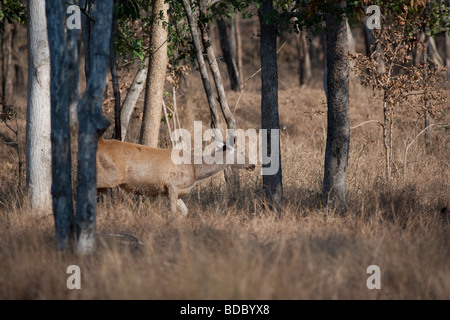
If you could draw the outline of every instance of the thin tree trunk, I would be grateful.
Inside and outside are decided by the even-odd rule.
[[[356,41],[351,30],[350,24],[348,23],[348,19],[346,23],[347,31],[348,51],[349,53],[354,54],[356,51]]]
[[[237,70],[237,61],[236,50],[237,52],[236,45],[236,33],[234,21],[235,20],[234,17],[231,17],[226,24],[230,31],[230,32],[228,40],[229,39],[231,57],[235,64]]]
[[[311,63],[308,44],[307,39],[307,33],[305,30],[301,30],[296,37],[297,43],[297,47],[299,59],[299,82],[300,86],[309,84],[311,80],[312,76]]]
[[[267,15],[273,11],[273,4],[272,0],[264,0],[259,9],[260,33],[261,80],[262,82],[261,105],[262,129],[267,131],[267,139],[262,140],[263,148],[267,150],[268,158],[273,160],[274,154],[278,159],[278,171],[274,174],[264,174],[265,168],[271,167],[274,163],[263,164],[263,188],[266,199],[270,209],[274,209],[281,215],[281,208],[283,192],[282,185],[281,154],[279,136],[273,138],[272,133],[272,129],[279,131],[278,94],[277,50],[277,29],[276,25],[267,23]],[[273,144],[272,139],[277,139]]]
[[[68,68],[69,64],[67,48],[65,42],[64,27],[65,29],[65,4],[61,2],[52,0],[46,0],[46,7],[48,34],[50,49],[51,71],[51,141],[52,167],[51,171],[52,183],[53,211],[54,216],[57,247],[61,250],[65,250],[72,247],[74,239],[74,216],[72,182],[72,169],[70,143],[69,87],[65,85],[68,81]],[[37,12],[36,19],[41,23],[45,23],[43,12]],[[29,7],[43,4],[41,1],[29,0]],[[41,35],[47,33],[40,30]],[[34,11],[28,9],[29,14]],[[27,19],[32,20],[30,14]],[[43,52],[41,47],[40,54]]]
[[[424,78],[426,78],[428,74],[428,68],[431,66],[427,65],[428,63],[428,58],[430,38],[428,25],[431,12],[431,2],[427,0],[425,17],[426,21],[423,27],[423,31],[425,39],[424,40],[424,46],[422,54],[422,59],[424,66]],[[430,119],[428,110],[429,106],[428,96],[425,92],[424,105],[425,109],[424,114],[424,128],[428,128],[425,132],[425,148],[428,149],[430,142],[430,134],[429,123]]]
[[[9,23],[5,21],[4,28],[2,36],[2,102],[3,106],[7,106],[12,104],[13,93],[14,73],[13,54],[12,48],[13,40],[13,31],[14,25]]]
[[[446,61],[445,63],[447,70],[447,80],[450,84],[450,31],[447,31],[445,37],[445,57]]]
[[[32,208],[34,212],[42,214],[51,214],[52,207],[51,188],[52,181],[51,178],[51,141],[50,136],[51,132],[50,111],[50,59],[49,46],[46,21],[45,16],[45,2],[41,1],[34,1],[30,0],[28,3],[28,93],[27,112],[26,135],[26,169],[28,197]]]
[[[98,139],[105,131],[109,124],[102,114],[102,99],[106,83],[106,78],[108,70],[108,66],[109,50],[113,3],[109,0],[96,0],[96,4],[95,23],[92,30],[92,35],[98,35],[91,39],[91,66],[90,75],[87,79],[87,84],[85,92],[80,102],[79,110],[78,165],[77,179],[78,183],[77,190],[77,213],[75,218],[77,237],[77,252],[84,254],[93,252],[95,244],[96,222],[96,197],[97,193],[96,182],[96,156]]]
[[[216,58],[208,32],[204,23],[200,23],[200,28],[202,36],[202,41],[203,45],[214,81],[219,100],[219,104],[223,115],[227,124],[227,128],[231,130],[232,133],[236,126],[236,122],[234,116],[229,107],[223,85],[222,79]],[[231,185],[231,190],[236,191],[240,190],[239,171],[233,170],[229,167],[224,172],[226,181]],[[205,0],[200,0],[199,2],[201,15],[206,16],[206,4]],[[234,135],[231,133],[226,142],[227,145],[234,145]]]
[[[148,67],[143,68],[139,69],[134,78],[130,88],[124,101],[121,110],[120,120],[122,128],[121,131],[121,137],[122,141],[125,141],[126,135],[129,128],[128,128],[131,115],[135,107],[141,93],[144,87],[146,78],[147,77]]]
[[[450,30],[446,32],[444,36],[444,40],[445,48],[444,47],[445,53],[445,66],[447,69],[447,83],[450,84]],[[450,6],[450,0],[445,0],[445,4],[448,6]],[[449,11],[447,18],[449,21],[450,19],[450,13]],[[441,0],[441,6],[444,1]]]
[[[235,30],[236,36],[236,54],[237,66],[239,78],[241,85],[244,83],[244,76],[242,60],[242,42],[240,24],[240,18],[239,13],[236,13],[234,19]]]
[[[117,31],[117,18],[115,14],[113,14],[111,29],[110,46],[110,51],[109,62],[112,80],[112,84],[114,96],[114,135],[115,139],[121,141],[122,136],[121,131],[121,120],[120,122],[121,104],[120,91],[117,72],[116,66],[115,51],[115,46]],[[114,1],[115,3],[118,1]]]
[[[91,65],[91,50],[92,46],[91,45],[92,31],[94,23],[84,14],[81,15],[82,21],[82,38],[84,46],[85,56],[85,78],[88,79],[92,68]],[[95,15],[95,10],[96,6],[93,0],[80,0],[80,7],[84,8],[91,17]]]
[[[208,74],[201,47],[200,39],[197,28],[197,24],[194,18],[190,4],[188,0],[183,0],[183,4],[189,25],[195,49],[197,61],[199,66],[200,73],[210,109],[211,125],[213,129],[215,128],[222,132],[218,111],[214,96]]]
[[[221,48],[224,59],[227,66],[228,74],[230,78],[231,86],[232,91],[241,91],[241,85],[239,81],[237,67],[234,59],[233,59],[227,32],[227,25],[224,19],[220,18],[218,21],[218,27],[219,31]]]
[[[149,60],[144,102],[144,106],[143,117],[140,135],[140,143],[152,147],[157,147],[158,143],[160,126],[162,113],[162,102],[164,91],[164,86],[167,66],[168,62],[167,47],[167,41],[168,31],[166,25],[168,22],[168,12],[169,4],[162,0],[152,0],[152,12],[153,20],[150,32],[150,56]]]
[[[324,178],[323,187],[323,199],[328,208],[330,206],[341,212],[345,211],[347,203],[347,186],[346,188],[349,148],[350,137],[349,120],[349,75],[348,44],[346,18],[339,19],[331,13],[326,16],[327,58],[327,102],[328,106],[327,121],[327,136],[325,156]],[[340,5],[345,6],[345,2],[343,0]]]
[[[208,32],[205,25],[202,23],[200,23],[200,28],[202,36],[202,43],[204,48],[214,81],[216,89],[218,96],[219,103],[223,115],[227,124],[228,129],[235,129],[236,124],[234,116],[230,109],[227,101],[225,92],[220,72],[216,58]],[[206,16],[206,5],[205,0],[200,0],[200,13]]]
[[[386,179],[386,183],[390,184],[391,174],[391,140],[391,136],[389,128],[392,128],[391,124],[390,126],[391,121],[391,117],[388,110],[386,101],[384,101],[383,110],[383,120],[384,118],[383,127],[383,140],[385,151],[385,157]],[[386,95],[387,97],[386,91],[384,95],[384,100],[386,100]]]
[[[374,38],[373,31],[367,27],[367,17],[363,17],[362,19],[364,30],[364,35],[366,50],[366,56],[369,57],[370,57],[373,52],[375,51],[376,47],[375,36]]]

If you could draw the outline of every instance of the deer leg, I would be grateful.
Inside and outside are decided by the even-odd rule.
[[[170,204],[170,208],[172,215],[176,216],[177,210],[178,191],[177,191],[176,187],[172,186],[168,186],[167,188],[168,192],[168,196]]]
[[[188,213],[188,210],[185,204],[182,200],[183,199],[178,199],[177,202],[177,207],[182,211],[182,215],[186,217]]]

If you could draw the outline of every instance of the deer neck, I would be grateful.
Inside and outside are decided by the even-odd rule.
[[[222,164],[209,164],[204,163],[200,164],[194,164],[195,173],[196,177],[196,180],[202,180],[212,176],[217,173],[224,170],[227,166],[227,164],[226,163]]]

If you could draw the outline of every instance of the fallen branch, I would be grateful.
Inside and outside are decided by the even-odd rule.
[[[144,245],[144,243],[140,241],[137,237],[134,236],[129,234],[115,233],[98,233],[97,236],[101,236],[114,237],[122,238],[138,244],[139,245]]]
[[[376,120],[369,120],[364,122],[363,122],[355,126],[351,127],[350,128],[350,129],[354,129],[368,123],[376,122],[377,123],[382,127],[383,127],[383,125],[380,121]]]

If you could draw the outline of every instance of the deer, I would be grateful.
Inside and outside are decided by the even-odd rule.
[[[107,140],[102,137],[98,140],[97,161],[97,192],[100,194],[111,188],[118,187],[124,190],[138,195],[155,196],[166,195],[169,200],[171,214],[176,217],[178,207],[181,211],[183,217],[187,216],[188,210],[181,197],[188,195],[197,183],[218,173],[230,166],[234,169],[245,169],[252,172],[256,165],[250,164],[246,155],[240,154],[245,160],[245,164],[239,164],[235,161],[229,165],[225,159],[236,159],[238,154],[236,147],[225,144],[216,151],[216,156],[224,158],[223,164],[214,163],[210,164],[204,162],[197,164],[192,160],[189,165],[185,163],[175,164],[172,160],[172,149],[153,148],[138,144],[116,140]]]

